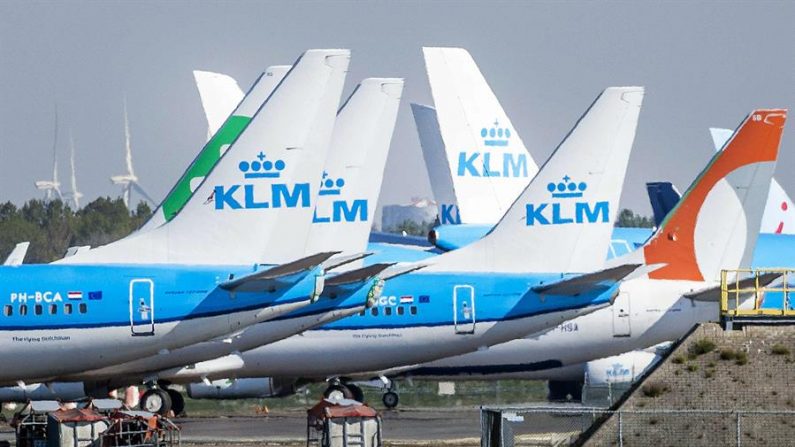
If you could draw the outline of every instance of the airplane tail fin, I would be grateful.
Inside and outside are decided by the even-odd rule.
[[[137,232],[144,232],[160,226],[174,218],[224,153],[246,128],[255,114],[282,80],[289,70],[291,66],[271,66],[261,75],[242,99],[236,102],[230,114],[220,108],[228,107],[215,100],[227,93],[228,88],[217,89],[216,77],[209,76],[217,74],[204,72],[194,72],[202,99],[204,109],[211,128],[213,121],[222,115],[221,124],[180,178],[149,219]],[[230,79],[227,75],[217,75]],[[233,81],[236,88],[237,83]]]
[[[235,79],[230,76],[224,74],[199,70],[194,70],[193,74],[208,124],[208,141],[215,134],[224,122],[232,113],[245,95]]]
[[[439,223],[443,225],[450,225],[461,224],[461,220],[454,188],[451,170],[438,122],[436,111],[433,107],[412,103],[411,107],[416,127],[434,198],[437,203],[439,219]]]
[[[350,96],[338,113],[331,140],[329,152],[319,183],[320,187],[306,249],[307,253],[338,249],[348,253],[365,251],[381,187],[381,183],[394,128],[404,83],[402,79],[388,78],[369,78],[362,81]]]
[[[659,227],[667,215],[676,205],[680,199],[681,195],[671,182],[646,182],[647,192],[653,212],[655,227]]]
[[[777,159],[780,141],[786,118],[786,109],[755,110],[742,122],[732,137],[714,157],[693,183],[643,248],[646,265],[662,265],[648,274],[649,278],[694,281],[719,280],[721,269],[749,267],[761,223],[765,200]]]
[[[605,90],[581,118],[496,226],[483,238],[463,248],[438,256],[428,270],[477,270],[508,272],[590,272],[602,269],[609,246],[644,93],[643,87],[614,87]]]
[[[283,263],[303,257],[317,191],[317,181],[321,176],[326,157],[333,124],[350,58],[349,50],[310,50],[304,53],[254,116],[252,120],[190,197],[182,209],[170,222],[154,229],[64,260],[71,263],[86,262],[176,263],[206,264],[248,264],[254,262]]]
[[[760,230],[761,233],[787,234],[795,234],[795,204],[774,177],[771,183]],[[713,128],[709,128],[712,137],[715,149],[719,151],[731,137],[734,133],[731,129]]]
[[[536,173],[538,169],[508,117],[471,56],[464,48],[423,48],[425,62],[438,119],[438,123],[452,176],[455,191],[458,195],[458,205],[462,223],[489,224],[496,222],[506,211]]]

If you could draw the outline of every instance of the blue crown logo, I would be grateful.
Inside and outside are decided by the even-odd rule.
[[[335,180],[329,177],[327,172],[324,171],[321,182],[319,193],[319,195],[339,195],[341,192],[341,188],[345,185],[345,181],[342,177]]]
[[[502,147],[507,146],[511,135],[510,129],[506,127],[505,128],[499,127],[499,122],[496,118],[492,128],[482,128],[480,133],[482,138],[484,138],[484,142],[485,146],[495,146]]]
[[[563,181],[558,183],[550,182],[547,186],[548,191],[552,193],[552,197],[557,198],[571,198],[582,197],[583,193],[587,188],[587,184],[583,182],[576,183],[567,175],[562,178]]]
[[[244,178],[280,178],[281,172],[286,168],[286,163],[282,160],[277,160],[273,162],[269,160],[265,160],[266,156],[261,150],[254,161],[241,161],[238,166],[240,171],[244,173]]]

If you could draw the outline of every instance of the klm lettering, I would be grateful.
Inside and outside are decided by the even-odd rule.
[[[308,182],[291,186],[284,184],[274,184],[261,186],[249,184],[243,185],[233,185],[229,187],[216,186],[214,192],[215,210],[234,209],[256,209],[279,208],[305,208],[310,206],[310,187]]]
[[[486,152],[488,153],[472,152],[474,153],[459,152],[457,175],[462,176],[485,177],[528,177],[527,158],[526,154],[520,154],[504,153],[500,154]]]
[[[458,208],[456,205],[450,204],[441,204],[440,208],[440,224],[447,224],[456,225],[461,224],[461,221]]]
[[[568,206],[558,203],[526,204],[526,225],[530,226],[537,225],[551,225],[591,223],[605,223],[609,222],[609,202],[603,201],[594,203],[582,202],[575,202],[573,210]]]
[[[367,200],[360,199],[349,202],[341,200],[332,202],[332,208],[330,217],[327,212],[315,210],[313,218],[313,223],[318,223],[367,221],[368,211],[368,207]]]

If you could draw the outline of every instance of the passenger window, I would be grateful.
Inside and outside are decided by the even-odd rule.
[[[73,314],[72,313],[72,304],[70,303],[65,303],[64,306],[64,314],[69,315]]]
[[[392,313],[392,309],[391,307],[388,307],[384,308],[384,313],[386,316],[390,316]]]
[[[374,316],[378,316],[378,309],[377,307],[373,307],[371,310],[371,315]]]
[[[4,308],[4,315],[7,316],[12,316],[13,314],[13,307],[10,305],[5,305]]]
[[[79,311],[81,314],[85,314],[87,311],[87,307],[86,303],[80,303],[79,306]]]
[[[397,308],[397,314],[401,316],[404,315],[405,310],[403,306]]]
[[[55,304],[50,304],[49,307],[49,314],[53,315],[57,314],[57,305]]]
[[[412,315],[416,315],[417,313],[417,307],[415,306],[411,306],[410,309],[410,314]]]
[[[25,304],[21,304],[20,307],[19,312],[20,316],[24,316],[27,315],[27,305]]]
[[[34,311],[35,315],[41,315],[43,311],[43,308],[41,304],[36,304],[34,307]]]

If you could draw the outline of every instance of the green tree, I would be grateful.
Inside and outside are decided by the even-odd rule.
[[[619,214],[615,226],[620,227],[647,228],[654,228],[654,222],[652,218],[635,214],[632,210],[624,208]]]

